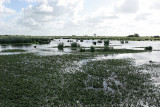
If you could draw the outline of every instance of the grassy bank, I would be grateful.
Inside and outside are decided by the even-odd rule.
[[[120,36],[15,36],[9,35],[7,36],[0,36],[0,39],[11,37],[12,37],[16,38],[14,37],[30,38],[36,38],[40,39],[41,38],[56,39],[63,39],[61,38],[66,39],[72,39],[87,40],[93,39],[97,39],[101,40],[99,39],[106,40],[121,40],[136,41],[160,41],[160,37],[147,36],[139,37],[134,37]]]
[[[151,84],[150,75],[142,73],[139,68],[133,65],[134,61],[125,59],[121,60],[113,60],[93,61],[85,63],[86,61],[96,55],[79,54],[73,55],[41,56],[37,56],[33,54],[21,54],[19,55],[8,55],[0,56],[0,106],[63,106],[121,106],[131,106],[131,104],[135,106],[141,103],[152,106],[152,105],[159,106],[160,102],[160,94],[155,87]],[[84,61],[84,64],[79,62]]]
[[[48,44],[52,41],[50,40],[52,39],[43,37],[39,38],[35,38],[31,37],[30,38],[28,37],[24,37],[12,36],[8,36],[6,37],[0,37],[0,44]]]
[[[2,52],[26,52],[26,50],[20,49],[9,49],[5,50],[0,51]]]

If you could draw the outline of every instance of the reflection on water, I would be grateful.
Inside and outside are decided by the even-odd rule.
[[[80,44],[80,46],[85,47],[95,46],[99,47],[103,47],[104,45],[104,41],[96,40],[84,40],[82,41],[74,39],[56,39],[50,42],[52,43],[49,44],[45,44],[41,45],[37,44],[27,45],[0,45],[0,51],[4,50],[13,49],[23,49],[28,51],[26,52],[31,52],[40,55],[58,55],[69,54],[73,51],[76,51],[69,48],[64,48],[64,50],[63,51],[59,51],[56,47],[59,43],[63,42],[65,46],[69,46],[72,44],[70,43],[76,42]],[[152,61],[157,62],[159,62],[160,56],[159,57],[160,51],[151,51],[153,52],[137,53],[133,53],[110,55],[106,57],[107,56],[102,56],[102,55],[97,57],[96,59],[100,59],[117,58],[131,58],[136,60],[138,64],[139,63]],[[145,49],[143,48],[136,48],[139,47],[143,47],[152,46],[153,48],[153,50],[160,50],[160,42],[158,41],[129,41],[129,43],[120,44],[122,43],[119,41],[110,41],[110,46],[111,46],[116,49]],[[17,53],[4,53],[0,52],[0,55],[11,54],[19,54]],[[96,42],[96,46],[94,43],[92,42]]]

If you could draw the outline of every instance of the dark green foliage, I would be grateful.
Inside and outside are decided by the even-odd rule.
[[[145,47],[145,51],[146,50],[152,51],[152,47],[150,45],[149,47]]]
[[[98,40],[97,43],[102,43],[102,40]]]
[[[104,46],[109,46],[109,40],[105,41],[107,40],[104,41]]]
[[[59,43],[58,45],[58,49],[61,50],[63,50],[64,46],[64,43]]]
[[[90,49],[91,52],[95,52],[95,47],[91,46]]]
[[[104,45],[104,51],[110,51],[112,49],[110,47],[106,45],[105,47]]]
[[[7,50],[2,50],[2,52],[26,52],[26,50],[20,49],[11,49]]]
[[[96,42],[93,42],[94,45],[96,45]]]
[[[127,37],[140,37],[139,34],[135,34],[134,35],[130,35]]]
[[[134,66],[133,62],[126,59],[112,59],[99,61],[95,61],[87,62],[87,59],[92,58],[91,54],[69,55],[43,56],[37,56],[33,54],[21,54],[19,55],[5,55],[2,57],[0,57],[0,107],[48,107],[46,106],[53,107],[78,107],[82,106],[87,107],[117,107],[121,106],[123,107],[127,107],[131,105],[136,107],[140,101],[144,101],[156,107],[160,107],[160,93],[157,91],[158,89],[152,85],[150,79],[150,75],[142,73],[138,67]],[[81,69],[76,69],[75,68],[76,72],[74,72],[74,67],[79,66],[78,62],[83,60],[86,63],[79,68]],[[106,81],[107,85],[111,90],[104,89],[103,82]],[[66,69],[68,72],[63,71]],[[69,70],[68,68],[73,68]],[[156,66],[159,67],[159,65]],[[83,72],[80,71],[83,70]]]
[[[80,52],[85,52],[85,48],[80,48]]]
[[[4,37],[6,38],[1,38],[0,40],[0,44],[15,44],[22,43],[20,44],[25,43],[34,43],[45,44],[49,44],[51,41],[51,39],[47,38],[34,38],[20,37]]]
[[[120,41],[122,45],[123,44],[126,42],[123,40]]]
[[[81,39],[80,42],[83,42],[83,39]]]
[[[72,44],[71,42],[71,47],[80,47],[80,46],[77,42],[73,42]]]

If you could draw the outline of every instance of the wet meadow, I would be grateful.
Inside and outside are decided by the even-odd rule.
[[[21,107],[35,106],[42,107],[58,106],[62,107],[66,106],[73,107],[71,106],[84,107],[97,107],[101,106],[106,107],[110,106],[119,107],[133,107],[137,106],[160,107],[160,66],[159,55],[160,45],[159,41],[134,41],[126,40],[122,43],[120,40],[96,39],[83,40],[79,39],[61,39],[49,38],[50,42],[45,44],[37,43],[21,45],[9,44],[1,44],[0,47],[0,107],[6,107],[10,106]]]

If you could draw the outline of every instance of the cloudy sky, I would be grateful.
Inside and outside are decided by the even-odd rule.
[[[160,0],[0,0],[0,34],[29,35],[93,35],[95,32],[97,35],[116,36],[125,36],[131,34],[138,33],[142,36],[152,36],[160,34]]]

